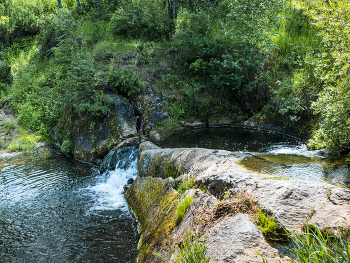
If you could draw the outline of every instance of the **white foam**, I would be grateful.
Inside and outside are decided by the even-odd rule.
[[[94,199],[94,205],[90,209],[90,211],[103,210],[116,210],[114,209],[128,210],[126,201],[125,200],[123,194],[124,189],[123,188],[127,182],[129,178],[136,178],[137,174],[137,159],[132,160],[129,166],[126,170],[118,168],[118,162],[116,166],[117,168],[113,171],[108,171],[103,174],[95,186],[90,186],[85,189],[92,193]]]
[[[309,157],[322,157],[319,155],[320,151],[310,151],[308,150],[306,145],[304,144],[297,146],[274,146],[270,151],[269,149],[268,153],[275,154],[282,154],[295,155]]]

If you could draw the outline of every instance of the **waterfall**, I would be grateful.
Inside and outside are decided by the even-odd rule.
[[[137,158],[138,150],[136,146],[132,146],[128,147],[123,147],[109,153],[105,158],[100,167],[100,171],[101,175],[95,186],[90,186],[86,189],[93,192],[92,193],[95,198],[95,204],[90,210],[96,211],[97,210],[115,210],[113,209],[128,210],[127,205],[123,195],[123,187],[127,182],[129,178],[135,179],[137,175]]]

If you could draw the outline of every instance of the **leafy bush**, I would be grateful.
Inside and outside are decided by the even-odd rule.
[[[63,106],[66,113],[72,113],[76,111],[80,113],[88,113],[94,116],[100,116],[107,115],[110,111],[110,107],[114,101],[109,96],[104,94],[103,91],[97,88],[98,81],[94,67],[92,61],[87,59],[81,58],[80,59],[76,58],[72,63],[68,69],[67,78],[65,82],[65,89],[67,92],[63,98]]]
[[[254,52],[247,46],[242,44],[233,49],[228,43],[217,39],[213,40],[190,33],[184,33],[178,35],[179,41],[179,46],[183,51],[183,55],[186,63],[185,66],[194,79],[198,83],[206,86],[208,91],[211,95],[216,96],[235,98],[239,94],[251,92],[256,82],[256,75],[260,67],[262,59],[259,55]]]
[[[29,1],[25,0],[19,0],[15,1],[6,1],[6,5],[4,4],[0,4],[0,13],[2,14],[0,18],[0,39],[6,40],[10,35],[35,34],[39,32],[39,28],[45,25],[46,21],[50,19],[51,15],[55,13],[58,7],[56,0],[33,0]]]
[[[138,72],[137,68],[132,66],[120,67],[115,67],[112,60],[110,69],[108,73],[108,80],[111,84],[113,89],[116,93],[121,95],[125,97],[129,97],[133,95],[141,92],[144,88],[144,84]]]
[[[122,7],[118,8],[111,18],[110,24],[110,28],[113,34],[130,38],[143,38],[149,40],[169,39],[174,29],[174,22],[169,18],[167,10],[164,5],[164,2],[157,0],[148,1],[142,0],[133,1],[127,0],[123,2]]]
[[[11,69],[7,62],[0,60],[0,83],[8,83],[10,82],[12,77],[11,76]]]

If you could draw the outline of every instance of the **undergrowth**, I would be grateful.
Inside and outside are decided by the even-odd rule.
[[[291,239],[292,243],[292,248],[288,250],[292,253],[295,258],[291,262],[302,263],[306,263],[310,262],[317,263],[341,263],[350,262],[350,249],[349,245],[350,239],[350,229],[346,232],[340,229],[341,235],[337,235],[333,228],[333,233],[329,234],[322,231],[317,227],[307,225],[304,232],[300,233],[293,231],[289,234],[289,238]],[[262,258],[264,263],[269,263],[263,256],[259,254]]]
[[[199,241],[199,239],[197,235],[191,235],[187,232],[186,231],[186,236],[183,242],[183,244],[179,249],[178,253],[175,253],[175,261],[171,262],[178,263],[208,263],[210,259],[206,256],[206,252],[208,247],[206,240],[202,241]],[[152,253],[157,256],[162,262],[168,262],[163,256],[155,252]]]

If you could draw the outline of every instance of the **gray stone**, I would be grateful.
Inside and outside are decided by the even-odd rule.
[[[143,133],[146,134],[155,127],[157,123],[161,122],[167,119],[169,116],[168,112],[163,110],[163,105],[164,101],[162,96],[160,96],[155,93],[150,89],[146,89],[145,91],[137,95],[133,99],[134,105],[138,113],[141,117],[141,126],[140,128]]]
[[[157,149],[153,150],[147,150],[139,152],[139,176],[147,176],[149,169],[153,170],[163,166],[169,161],[173,162],[183,173],[176,181],[179,182],[192,178],[198,185],[202,184],[208,186],[215,194],[221,194],[226,190],[230,190],[232,194],[243,191],[252,195],[261,207],[274,217],[278,224],[288,229],[299,229],[311,219],[312,223],[325,227],[328,225],[334,228],[341,227],[345,229],[350,228],[350,220],[346,220],[350,210],[350,191],[346,189],[325,183],[302,180],[282,180],[262,179],[260,174],[250,172],[238,164],[241,159],[250,155],[242,153],[217,150],[201,149]]]
[[[115,147],[124,140],[135,136],[137,132],[134,117],[134,112],[130,103],[125,101],[120,97],[116,96],[112,96],[114,103],[111,112],[108,116],[101,118],[85,115],[77,114],[72,121],[74,124],[71,133],[70,139],[73,143],[72,154],[77,159],[93,163],[97,163],[97,160],[103,158],[111,149]],[[68,138],[65,136],[61,136],[61,134],[65,134],[66,130],[70,130],[69,123],[64,122],[66,120],[62,120],[53,130],[51,134],[54,146],[60,149],[62,142]]]
[[[260,230],[249,217],[247,214],[236,214],[235,216],[226,218],[212,228],[208,229],[206,234],[201,239],[202,241],[206,240],[208,245],[207,256],[210,257],[210,263],[220,263],[224,262],[231,263],[262,263],[262,258],[256,253],[258,252],[265,257],[269,263],[286,262],[288,258],[283,259],[283,257],[279,254],[277,249],[272,248],[265,240]]]

